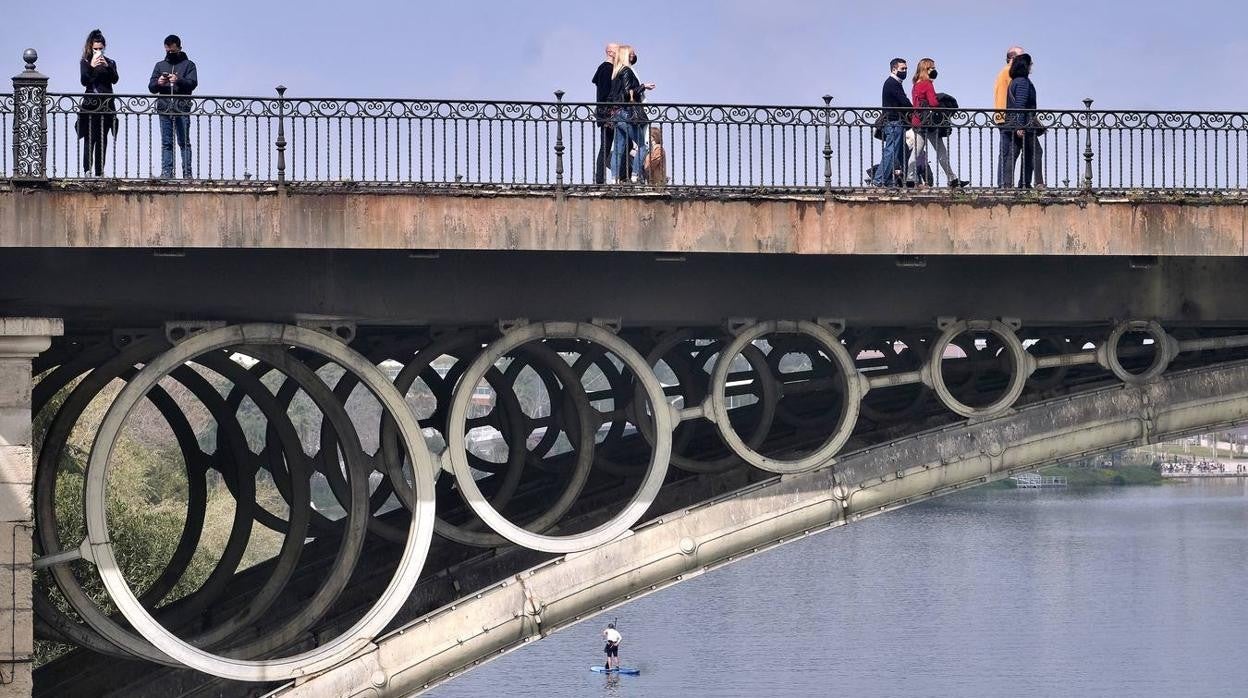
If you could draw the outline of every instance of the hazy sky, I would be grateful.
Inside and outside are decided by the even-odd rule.
[[[200,94],[268,95],[281,82],[292,96],[375,96],[545,100],[559,87],[569,92],[568,100],[592,101],[591,77],[605,40],[627,41],[638,47],[640,77],[659,84],[652,102],[716,102],[758,104],[807,104],[830,92],[839,106],[876,105],[889,58],[935,58],[941,71],[937,86],[968,107],[989,105],[992,83],[1008,44],[1021,43],[1035,56],[1040,108],[1073,108],[1087,95],[1103,108],[1245,109],[1236,76],[1248,60],[1248,8],[1236,0],[1050,0],[1038,3],[953,0],[931,3],[843,2],[828,0],[635,0],[631,3],[540,0],[425,2],[390,0],[309,0],[298,3],[228,0],[192,3],[52,0],[8,3],[0,33],[0,65],[18,73],[22,49],[34,46],[54,91],[78,91],[77,62],[87,31],[98,26],[109,38],[109,55],[119,62],[122,92],[144,92],[153,63],[162,56],[161,38],[177,32],[200,69]]]

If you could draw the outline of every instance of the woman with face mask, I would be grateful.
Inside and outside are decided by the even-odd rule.
[[[941,107],[933,82],[938,75],[934,59],[924,58],[919,61],[913,80],[912,101],[915,109],[911,117],[913,140],[911,157],[908,164],[908,177],[910,181],[931,184],[927,156],[927,145],[931,144],[935,149],[938,162],[945,174],[951,188],[965,187],[969,182],[959,179],[951,166],[946,142],[939,123],[948,123],[948,114],[930,111]]]
[[[1004,126],[1013,130],[1013,148],[1022,152],[1022,168],[1018,184],[1018,188],[1032,188],[1034,175],[1037,169],[1038,141],[1038,127],[1036,122],[1037,96],[1035,87],[1030,78],[1033,63],[1031,55],[1024,53],[1015,58],[1010,66],[1009,74],[1011,78],[1007,94],[1007,109]],[[1010,154],[1010,159],[1005,161],[1012,162],[1015,155]]]
[[[116,62],[105,56],[106,40],[99,28],[90,32],[86,40],[80,62],[80,80],[86,92],[81,102],[76,127],[78,137],[83,140],[83,172],[85,176],[102,177],[109,133],[116,128],[115,105],[112,98],[95,96],[113,93],[113,86],[119,79]]]

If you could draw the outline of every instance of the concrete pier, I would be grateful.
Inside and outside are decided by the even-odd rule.
[[[33,527],[32,501],[34,476],[32,455],[31,360],[49,347],[52,337],[63,333],[62,320],[42,318],[0,318],[0,697],[31,696],[32,690],[33,619],[31,589],[33,568],[31,538]]]

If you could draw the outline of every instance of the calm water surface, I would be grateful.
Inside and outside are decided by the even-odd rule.
[[[899,511],[794,543],[681,584],[572,627],[475,670],[429,693],[436,698],[491,696],[531,697],[756,696],[1248,696],[1248,482],[1228,480],[1152,487],[1049,492],[974,491]],[[586,670],[601,660],[600,628],[618,615],[624,664],[643,669],[641,677],[605,677]]]

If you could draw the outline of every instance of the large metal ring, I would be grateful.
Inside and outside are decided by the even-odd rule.
[[[486,348],[466,370],[454,392],[448,424],[447,452],[460,493],[480,518],[495,532],[514,543],[531,549],[554,553],[566,553],[586,550],[610,541],[628,531],[652,504],[665,478],[670,457],[672,436],[675,420],[660,383],[643,357],[626,342],[602,328],[587,323],[553,322],[522,326],[509,332]],[[563,536],[550,536],[534,533],[512,523],[490,505],[475,482],[466,454],[465,441],[467,412],[475,387],[494,363],[509,352],[527,343],[552,338],[579,339],[595,343],[614,353],[633,373],[644,388],[650,405],[656,433],[650,463],[638,491],[616,516],[600,525],[582,533]]]
[[[148,363],[119,393],[99,427],[88,462],[85,499],[87,538],[93,560],[112,600],[134,629],[165,654],[184,665],[223,678],[255,682],[286,681],[335,666],[364,648],[392,620],[412,592],[427,555],[433,534],[433,464],[416,420],[385,374],[365,358],[333,338],[310,329],[270,324],[250,324],[213,330],[192,337]],[[105,503],[109,462],[118,436],[133,407],[168,373],[192,358],[206,352],[246,344],[264,344],[307,349],[332,359],[346,370],[355,373],[395,419],[414,464],[413,474],[418,506],[411,519],[409,534],[400,560],[391,581],[372,608],[346,632],[322,646],[297,655],[269,660],[243,660],[211,654],[191,645],[166,629],[143,609],[120,570],[109,537]]]
[[[1097,362],[1125,383],[1133,385],[1143,385],[1154,381],[1162,375],[1178,352],[1177,342],[1155,321],[1134,320],[1120,323],[1113,329],[1108,337],[1097,349]],[[1149,368],[1139,374],[1130,372],[1123,366],[1118,356],[1118,346],[1122,339],[1128,332],[1143,332],[1152,338],[1156,347],[1153,361]]]
[[[930,386],[944,406],[961,416],[969,418],[994,416],[1010,408],[1022,394],[1028,378],[1035,368],[1035,360],[1024,348],[1022,342],[1012,328],[1000,321],[979,321],[963,320],[951,323],[934,343],[930,351],[930,357],[922,372],[925,384]],[[945,381],[942,370],[945,351],[959,335],[971,330],[990,332],[1001,340],[1014,369],[1004,393],[996,401],[981,407],[973,407],[962,402],[953,395]]]
[[[869,387],[856,368],[853,359],[837,337],[824,327],[810,321],[770,321],[756,324],[742,331],[720,354],[714,368],[710,391],[711,418],[715,422],[722,439],[738,456],[755,467],[773,473],[794,473],[807,471],[827,464],[849,439],[856,424],[862,399]],[[730,422],[726,391],[728,377],[734,359],[758,338],[775,333],[799,333],[811,338],[819,344],[839,371],[844,398],[841,414],[831,434],[820,447],[802,459],[783,459],[768,457],[750,448],[736,432]]]

